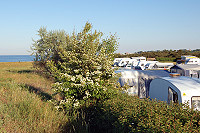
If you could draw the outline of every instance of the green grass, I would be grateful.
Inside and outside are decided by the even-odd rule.
[[[17,63],[0,63],[0,132],[62,132],[64,126],[68,121],[66,116],[62,112],[58,112],[52,104],[47,100],[51,99],[51,94],[53,93],[50,86],[51,86],[52,81],[38,75],[33,72],[32,63],[30,62],[19,62]]]

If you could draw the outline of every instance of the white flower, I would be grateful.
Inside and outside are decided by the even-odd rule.
[[[71,81],[75,81],[75,77],[71,77]]]
[[[88,98],[90,96],[92,95],[88,92],[90,91],[86,91],[85,94]]]
[[[66,99],[66,103],[70,103],[70,100],[72,99]]]
[[[59,106],[55,106],[55,107],[58,111],[60,107]]]
[[[64,88],[64,91],[69,91],[69,88]]]
[[[55,85],[60,85],[60,83],[58,82],[56,82]]]
[[[61,100],[60,103],[60,104],[64,104],[65,102],[65,100]]]
[[[82,75],[76,75],[76,77],[80,79],[81,81],[82,79]]]
[[[77,103],[74,103],[74,107],[78,107],[79,106],[79,102],[75,102]]]
[[[76,73],[80,72],[79,71],[78,69],[73,71]]]
[[[108,89],[104,87],[103,90],[104,91],[106,91]]]

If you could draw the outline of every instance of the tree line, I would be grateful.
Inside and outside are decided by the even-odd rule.
[[[141,51],[129,54],[123,54],[115,53],[115,58],[135,57],[142,56],[149,58],[156,58],[156,60],[161,61],[175,61],[181,58],[182,55],[191,55],[195,56],[200,57],[200,49],[190,50],[183,49],[175,50],[165,50],[167,49],[163,50],[149,51]]]

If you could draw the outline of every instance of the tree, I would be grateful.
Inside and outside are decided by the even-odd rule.
[[[58,108],[62,107],[66,108],[67,106],[78,107],[82,106],[86,101],[91,100],[97,103],[110,97],[112,93],[111,88],[116,87],[116,80],[112,80],[115,74],[111,66],[113,63],[114,52],[117,48],[117,38],[115,35],[111,35],[105,39],[102,39],[103,34],[102,32],[92,31],[92,25],[87,22],[85,26],[81,32],[77,33],[74,32],[70,35],[63,31],[53,31],[47,32],[46,28],[42,28],[38,31],[40,39],[34,42],[32,49],[36,57],[35,62],[35,66],[41,70],[55,79],[54,89],[56,93],[60,94],[65,98],[60,102],[60,106]]]

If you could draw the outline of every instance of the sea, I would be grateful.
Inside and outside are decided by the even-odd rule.
[[[27,62],[34,61],[35,56],[33,55],[0,55],[0,62]]]

